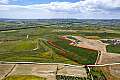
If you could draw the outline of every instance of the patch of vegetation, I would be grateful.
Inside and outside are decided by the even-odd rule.
[[[24,51],[28,51],[32,50],[36,47],[37,43],[35,40],[21,40],[17,41],[9,41],[1,43],[0,48],[0,52],[15,52]]]
[[[100,38],[120,38],[120,32],[119,34],[120,29],[118,25],[119,21],[115,20],[114,22],[111,20],[109,21],[103,20],[102,22],[101,20],[97,22],[97,20],[74,20],[70,19],[64,20],[65,19],[58,20],[54,19],[52,20],[14,20],[9,22],[9,20],[0,22],[0,60],[3,61],[21,61],[40,62],[49,62],[53,63],[55,62],[60,63],[77,64],[75,63],[82,64],[94,64],[97,56],[97,53],[98,52],[85,49],[79,48],[72,46],[69,45],[69,42],[68,42],[64,40],[63,41],[57,38],[59,36],[65,35],[90,36],[97,36]],[[43,40],[38,42],[38,38],[43,38],[45,39],[54,41],[56,44],[65,50],[66,54],[62,53],[61,51],[54,47],[48,44],[47,42]],[[64,30],[79,30],[75,32],[52,32],[57,29]],[[110,49],[108,50],[120,52],[119,49],[118,51],[119,46],[114,50]],[[105,27],[106,25],[110,26],[112,24],[110,23],[116,23],[110,27]],[[104,24],[105,21],[107,22],[107,24],[103,26],[101,22]],[[39,48],[36,50],[32,50],[36,48],[37,48],[37,44]],[[27,35],[29,35],[29,37],[27,40]],[[111,31],[109,32],[108,30],[112,30],[112,33]],[[118,26],[118,27],[114,27],[115,25]]]
[[[107,51],[112,53],[116,53],[120,54],[120,45],[108,45],[107,47]]]
[[[69,45],[69,41],[60,39],[57,39],[59,40],[54,43],[59,46],[65,50],[67,52],[63,55],[66,56],[68,58],[77,62],[80,64],[94,64],[96,60],[97,56],[97,51],[94,51],[86,49],[76,47]]]
[[[50,46],[46,41],[40,40],[38,41],[37,39],[38,42],[35,41],[35,43],[33,42],[35,44],[31,44],[31,41],[25,41],[25,45],[23,42],[19,41],[17,41],[21,43],[17,43],[17,42],[8,46],[1,46],[0,50],[1,48],[0,54],[1,58],[0,56],[0,61],[11,61],[16,62],[14,61],[21,62],[25,62],[23,61],[30,62],[34,62],[49,63],[65,63],[72,64],[76,64],[75,62],[60,55],[56,53],[57,52],[53,49],[55,48],[51,48],[51,44]],[[38,45],[38,49],[34,50],[32,49],[36,48],[37,44]],[[7,43],[5,44],[9,44],[11,43]]]
[[[77,64],[94,64],[97,56],[97,52],[95,51],[88,50],[71,46],[70,47],[69,42],[65,41],[61,41],[58,37],[59,36],[65,35],[90,36],[88,35],[97,36],[101,38],[107,38],[120,37],[120,34],[115,32],[116,33],[112,33],[106,32],[105,31],[104,28],[99,27],[101,31],[103,30],[104,32],[96,32],[94,32],[100,30],[96,27],[97,28],[90,26],[92,27],[79,27],[84,25],[76,24],[72,25],[72,27],[68,27],[66,26],[71,26],[72,22],[70,24],[65,22],[64,24],[64,20],[59,24],[58,25],[59,21],[54,20],[50,20],[50,23],[48,20],[44,20],[48,23],[44,23],[44,22],[41,24],[38,20],[38,22],[34,21],[26,22],[28,21],[19,21],[24,24],[21,25],[18,20],[18,22],[11,22],[5,23],[7,22],[1,22],[0,25],[0,61],[21,61],[40,62],[44,62],[49,63],[47,62],[54,63],[58,63]],[[63,53],[61,51],[54,47],[50,45],[45,41],[43,40],[38,42],[38,39],[40,38],[53,41],[59,46],[64,49],[65,49],[66,54],[64,56]],[[52,32],[57,29],[68,30],[80,30],[82,31],[72,32]],[[32,50],[38,47],[36,46],[39,45],[39,48],[36,50]],[[29,37],[27,40],[27,35],[29,35]],[[28,26],[33,26],[33,28],[32,28]],[[52,22],[54,23],[55,21],[55,24],[52,24]],[[64,27],[59,27],[62,25]],[[74,27],[74,26],[78,26],[78,27]],[[117,29],[116,29],[115,30],[119,30]],[[71,19],[70,21],[72,21]],[[45,25],[41,25],[43,24]],[[118,32],[120,31],[116,31]],[[37,23],[34,23],[35,22]],[[107,31],[107,28],[106,29]]]
[[[66,76],[58,75],[56,76],[57,80],[87,80],[87,78],[83,77],[85,78],[71,76]]]
[[[3,79],[4,80],[47,80],[45,78],[36,76],[30,75],[12,75],[14,76],[9,76]]]
[[[104,74],[100,69],[93,67],[90,69],[90,72],[94,80],[106,80],[106,78]]]
[[[107,39],[111,38],[109,39],[113,38],[117,38],[120,37],[120,33],[114,33],[102,32],[80,32],[81,35],[86,36],[97,36],[102,39],[109,38]]]

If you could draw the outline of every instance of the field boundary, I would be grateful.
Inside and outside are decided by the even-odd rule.
[[[103,64],[89,65],[74,65],[61,63],[44,63],[30,62],[10,62],[0,61],[0,64],[34,64],[47,65],[58,65],[63,64],[64,66],[77,67],[83,67],[87,66],[92,67],[100,67],[109,66],[116,65],[120,65],[120,63],[115,63],[107,64]]]

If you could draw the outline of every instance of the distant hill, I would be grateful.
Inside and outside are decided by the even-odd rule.
[[[0,18],[0,22],[10,22],[17,23],[32,24],[44,24],[53,25],[51,24],[56,25],[66,24],[71,25],[77,25],[75,24],[84,26],[87,25],[102,26],[110,26],[108,27],[113,26],[111,27],[116,26],[120,26],[120,19],[14,19]]]

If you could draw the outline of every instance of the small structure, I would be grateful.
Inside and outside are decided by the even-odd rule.
[[[27,40],[29,37],[29,35],[27,35]]]

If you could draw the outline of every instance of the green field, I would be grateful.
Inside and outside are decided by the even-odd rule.
[[[71,59],[71,57],[64,57],[59,50],[56,49],[47,43],[46,40],[52,40],[53,42],[60,43],[61,43],[59,38],[58,40],[58,36],[62,36],[64,34],[59,34],[59,31],[58,33],[52,32],[54,29],[55,28],[43,28],[37,27],[39,28],[33,28],[23,29],[12,31],[1,31],[0,34],[0,42],[1,40],[0,47],[0,61],[25,61],[36,62],[59,63],[76,64],[94,64],[95,60],[97,55],[96,52],[92,51],[84,50],[86,49],[81,49],[70,46],[67,43],[66,45],[66,41],[62,41],[61,47],[66,49],[67,52],[74,52],[76,55],[76,60]],[[29,35],[29,37],[27,40],[26,36]],[[40,47],[36,50],[33,50],[38,47],[36,46]],[[68,56],[72,56],[71,54],[67,54]],[[69,33],[65,33],[64,35],[68,34]],[[71,48],[66,48],[66,47],[70,47]],[[87,58],[85,57],[86,55],[87,57]],[[80,54],[83,53],[85,54]],[[76,61],[77,59],[77,63]]]
[[[0,61],[19,61],[17,62],[23,61],[34,62],[55,63],[59,63],[76,64],[94,64],[96,60],[97,54],[97,53],[98,52],[85,49],[74,47],[69,45],[69,42],[64,40],[59,39],[58,37],[65,35],[73,35],[84,36],[82,37],[89,35],[94,36],[98,36],[102,38],[105,38],[105,34],[108,38],[114,37],[118,37],[120,36],[119,33],[112,33],[96,32],[93,30],[82,30],[75,32],[52,32],[57,29],[62,29],[62,28],[44,27],[37,27],[35,28],[31,28],[15,30],[4,31],[0,31]],[[65,50],[66,54],[61,53],[61,51],[49,44],[48,44],[47,40],[51,40],[51,41],[55,42],[55,44],[59,46]],[[63,30],[67,30],[67,28],[63,28]],[[28,39],[27,36],[27,35],[29,35]],[[72,36],[71,39],[74,39]],[[35,48],[39,47],[38,48],[38,49]],[[77,31],[77,28],[76,29]]]
[[[79,63],[80,64],[94,64],[96,60],[97,56],[97,51],[94,51],[86,49],[76,47],[69,45],[69,41],[60,39],[57,39],[59,40],[54,43],[59,46],[65,50],[66,52],[65,56],[68,57],[68,58],[73,60]]]
[[[30,75],[16,75],[12,76],[9,76],[3,79],[4,80],[46,80],[46,79],[41,77]]]
[[[120,45],[108,45],[107,47],[107,51],[112,53],[116,53],[120,54]]]
[[[31,62],[35,62],[50,63],[56,63],[54,62],[59,63],[64,63],[75,64],[75,62],[62,56],[58,54],[56,54],[56,53],[47,42],[40,40],[39,41],[39,45],[37,50],[33,50],[34,46],[36,43],[34,45],[29,43],[28,44],[29,40],[26,44],[24,44],[18,43],[17,45],[17,46],[13,44],[13,45],[12,47],[6,46],[8,48],[3,50],[5,51],[1,51],[0,56],[1,56],[0,59],[2,61],[14,61],[12,62],[16,61],[21,62],[19,61],[25,62],[23,61]],[[20,46],[18,46],[18,44],[20,44]],[[31,46],[28,46],[29,45]],[[29,47],[26,47],[27,46]]]
[[[35,48],[37,43],[36,42],[35,40],[20,40],[16,41],[9,41],[1,43],[0,48],[0,52],[14,52],[25,51],[29,51]]]
[[[103,71],[102,73],[102,70],[96,67],[92,67],[90,71],[91,75],[92,75],[94,80],[107,80],[105,75]]]
[[[79,33],[83,36],[97,36],[101,38],[101,39],[105,39],[106,38],[108,39],[111,38],[109,39],[114,38],[119,38],[120,37],[120,33],[115,33],[103,32],[81,32]]]

